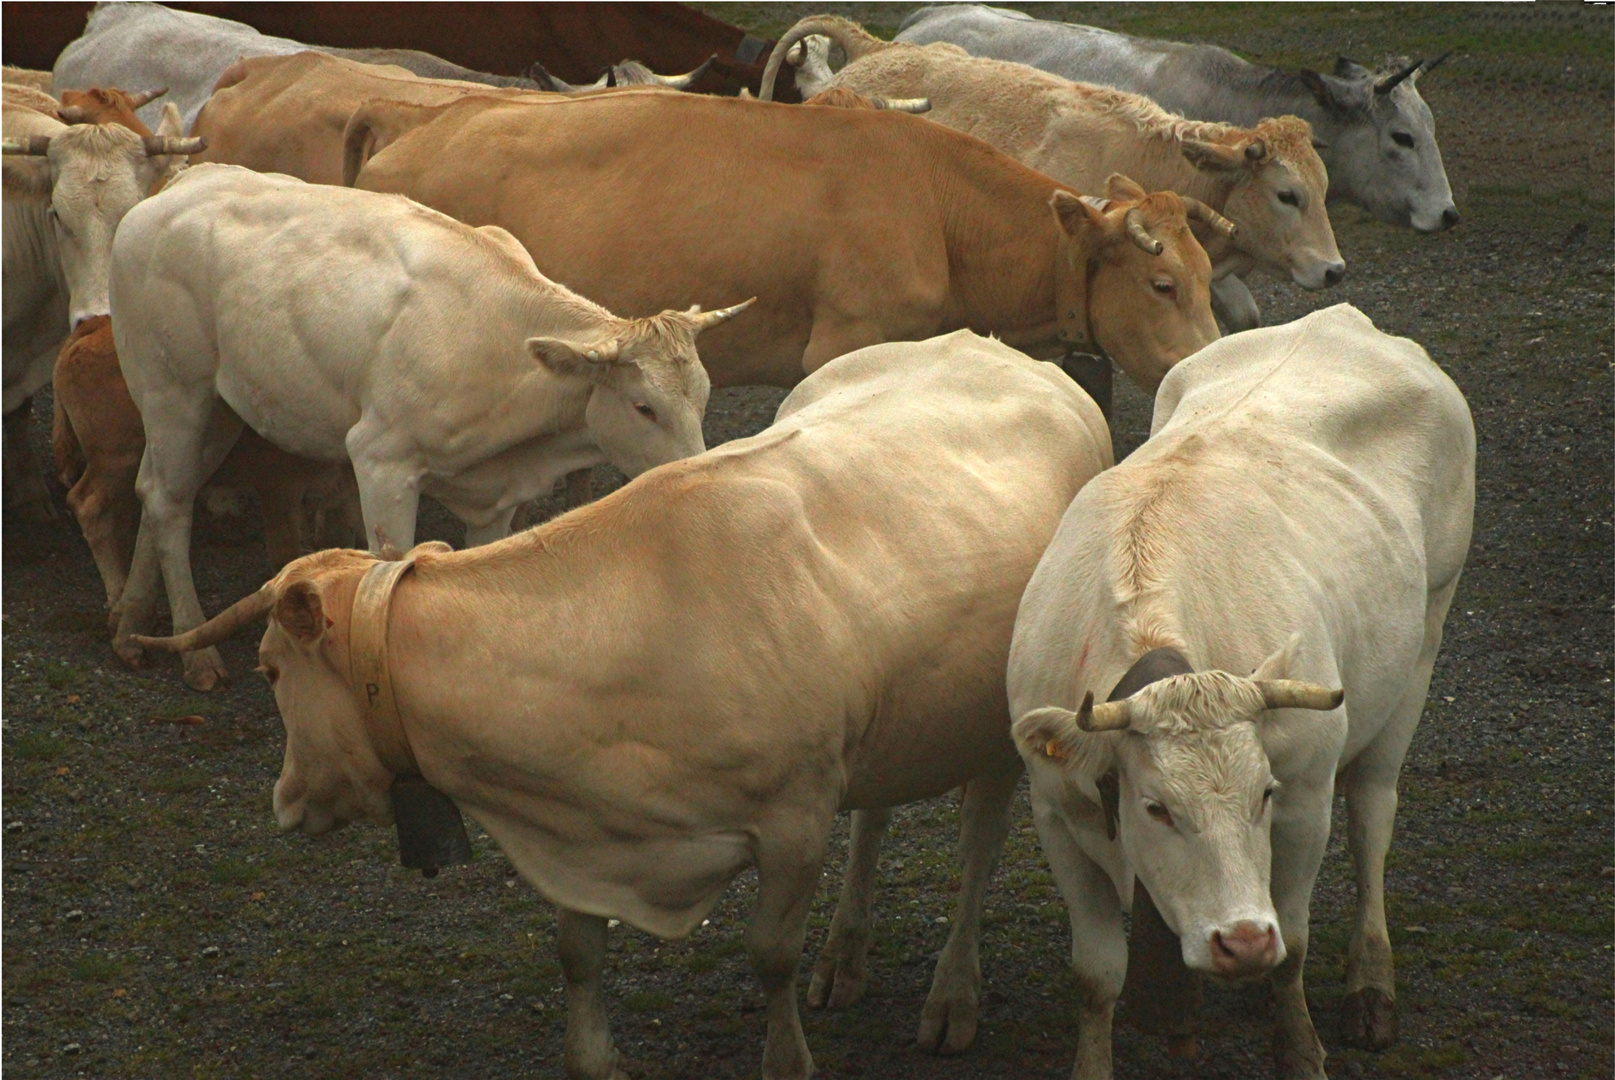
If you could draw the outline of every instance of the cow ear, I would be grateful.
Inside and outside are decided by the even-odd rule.
[[[617,358],[618,348],[615,342],[604,344],[587,344],[553,338],[535,337],[526,340],[526,346],[534,359],[559,376],[597,378],[606,373]]]
[[[1107,197],[1113,201],[1138,202],[1148,197],[1148,192],[1138,183],[1126,175],[1119,173],[1112,173],[1107,179]]]
[[[178,108],[173,102],[166,102],[162,109],[162,118],[154,134],[165,137],[178,137],[184,135],[183,126]]]
[[[318,589],[309,581],[296,581],[287,587],[276,602],[271,616],[289,633],[303,643],[312,644],[319,640],[328,624]]]
[[[1231,171],[1244,168],[1246,163],[1242,153],[1237,149],[1219,144],[1184,138],[1179,145],[1184,157],[1198,169],[1205,171]]]
[[[1071,757],[1076,751],[1081,732],[1077,724],[1077,713],[1055,706],[1049,706],[1030,711],[1015,721],[1012,729],[1013,737],[1027,752],[1038,757],[1059,762]]]
[[[1315,71],[1303,68],[1297,74],[1302,83],[1320,105],[1329,109],[1339,109],[1340,105],[1331,87],[1326,83],[1321,75]]]
[[[1334,66],[1333,73],[1337,78],[1346,79],[1359,79],[1369,77],[1373,74],[1367,67],[1347,57],[1338,56]]]
[[[1251,676],[1253,681],[1276,680],[1284,680],[1290,678],[1290,673],[1300,650],[1301,635],[1296,633],[1291,635],[1285,644],[1265,659]]]

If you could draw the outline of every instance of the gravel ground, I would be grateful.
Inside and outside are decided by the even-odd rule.
[[[1274,323],[1341,300],[1424,344],[1468,395],[1479,435],[1479,499],[1473,550],[1408,767],[1387,881],[1403,1040],[1383,1055],[1343,1050],[1334,1038],[1352,898],[1339,824],[1315,892],[1309,1002],[1337,1077],[1607,1078],[1612,1072],[1611,433],[1612,253],[1611,17],[1606,9],[1052,5],[1047,14],[1161,35],[1217,41],[1257,58],[1301,62],[1461,47],[1426,86],[1465,224],[1434,238],[1388,228],[1345,206],[1333,214],[1349,277],[1327,295],[1256,280],[1255,293]],[[214,696],[184,690],[175,664],[136,674],[119,669],[106,645],[99,582],[77,529],[67,519],[45,526],[3,523],[3,1068],[18,1077],[559,1076],[564,1009],[550,913],[484,836],[475,862],[427,881],[397,868],[391,835],[361,826],[319,841],[278,835],[268,807],[283,736],[271,695],[250,672],[257,640],[243,635],[223,648],[238,681]],[[1023,800],[990,896],[982,951],[986,994],[978,1043],[962,1058],[930,1058],[910,1046],[955,889],[953,799],[902,810],[884,855],[871,993],[848,1011],[803,1014],[821,1075],[893,1078],[1066,1077],[1074,1048],[1068,930]],[[626,929],[614,932],[607,975],[615,1034],[636,1077],[754,1077],[763,1041],[762,998],[745,965],[739,929],[753,889],[745,878],[690,940],[665,943]],[[1266,989],[1210,989],[1201,1061],[1168,1061],[1159,1044],[1119,1025],[1115,1066],[1119,1078],[1268,1076]],[[214,612],[263,581],[262,536],[249,518],[200,521],[193,551],[203,603]],[[709,445],[765,427],[780,391],[720,391],[707,415]],[[708,5],[724,17],[773,34],[819,6]],[[1133,449],[1147,433],[1148,401],[1118,381],[1117,453]],[[810,923],[810,958],[828,926],[839,850]],[[830,5],[889,32],[905,9],[890,5]],[[421,537],[460,540],[460,530],[435,507]],[[46,394],[34,430],[43,455],[50,408]]]

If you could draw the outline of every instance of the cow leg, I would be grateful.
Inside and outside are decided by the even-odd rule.
[[[7,509],[27,521],[38,522],[53,520],[57,514],[28,437],[33,401],[31,397],[3,418],[4,449],[3,454],[5,504]]]
[[[813,1072],[812,1060],[806,1044],[797,1007],[796,977],[804,942],[806,918],[822,869],[826,838],[822,832],[815,836],[797,834],[764,838],[758,857],[759,888],[757,901],[745,932],[745,944],[752,967],[763,987],[767,1005],[767,1035],[763,1060],[763,1080],[806,1080]],[[824,823],[827,827],[833,815],[826,813]]]
[[[511,525],[518,507],[512,506],[494,514],[492,520],[484,525],[473,527],[468,522],[465,543],[466,548],[479,546],[507,538],[511,533]]]
[[[593,501],[593,468],[587,468],[568,473],[565,479],[565,507],[568,511]]]
[[[557,907],[559,953],[566,985],[567,1019],[564,1040],[564,1068],[570,1080],[629,1080],[618,1065],[618,1055],[613,1044],[603,1002],[601,979],[606,951],[607,924],[605,919]]]
[[[419,471],[409,466],[406,455],[386,445],[387,432],[370,430],[368,420],[363,420],[347,434],[346,444],[354,470],[369,551],[379,554],[388,543],[401,551],[413,546],[419,504]]]
[[[1287,953],[1286,960],[1271,973],[1275,1021],[1273,1049],[1278,1080],[1324,1080],[1325,1053],[1310,1017],[1303,986],[1303,968],[1309,940],[1309,905],[1314,882],[1327,844],[1333,795],[1333,773],[1310,777],[1297,777],[1276,798],[1283,801],[1273,809],[1271,893]]]
[[[67,494],[67,501],[90,548],[105,588],[109,610],[114,608],[123,592],[128,569],[133,537],[139,521],[139,504],[134,492],[136,469],[103,469],[99,461],[92,459]]]
[[[1123,986],[1129,952],[1122,905],[1110,876],[1083,852],[1066,821],[1058,813],[1038,811],[1040,800],[1033,799],[1034,818],[1042,846],[1069,913],[1072,934],[1072,966],[1078,986],[1077,1049],[1071,1080],[1112,1080],[1112,1031],[1115,1006]]]
[[[830,361],[849,352],[890,339],[881,326],[873,322],[867,323],[821,316],[816,320],[803,356],[802,364],[804,375],[810,375]],[[919,333],[918,339],[929,335]]]
[[[1231,273],[1210,283],[1211,302],[1214,315],[1226,333],[1233,333],[1256,328],[1261,325],[1260,311],[1248,287],[1237,275]]]
[[[302,471],[288,470],[283,475],[259,475],[253,485],[259,501],[264,531],[267,557],[272,573],[276,573],[288,563],[304,554],[303,517],[303,500],[310,483],[310,477]]]
[[[826,942],[815,965],[807,995],[809,1006],[839,1008],[852,1004],[864,994],[867,983],[867,956],[872,940],[872,910],[879,849],[891,818],[890,808],[856,810],[852,813],[848,860],[841,893]]]
[[[935,970],[932,986],[924,1005],[917,1040],[922,1047],[943,1053],[960,1053],[973,1042],[977,1027],[981,980],[979,956],[980,926],[983,901],[988,881],[1001,856],[1010,825],[1010,806],[1022,766],[1017,758],[1012,767],[999,773],[979,776],[966,783],[962,804],[959,849],[961,883],[949,937]]]

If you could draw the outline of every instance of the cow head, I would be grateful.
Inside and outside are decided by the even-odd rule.
[[[1231,234],[1233,226],[1203,204],[1170,192],[1149,193],[1119,173],[1109,178],[1107,199],[1081,197],[1059,190],[1049,200],[1060,229],[1068,240],[1057,271],[1057,305],[1062,337],[1080,347],[1090,338],[1143,388],[1152,394],[1171,366],[1219,337],[1209,300],[1210,260],[1188,226],[1191,215]]]
[[[1311,127],[1305,120],[1290,116],[1264,119],[1253,130],[1237,130],[1227,141],[1182,140],[1182,154],[1200,170],[1225,176],[1232,184],[1220,211],[1240,227],[1235,247],[1268,267],[1288,274],[1305,289],[1319,289],[1339,283],[1346,267],[1340,256],[1325,205],[1328,186],[1327,170],[1313,144]]]
[[[63,273],[68,288],[70,328],[90,317],[109,314],[109,271],[113,236],[124,215],[170,173],[176,159],[203,148],[204,140],[179,138],[179,113],[170,105],[156,135],[143,136],[119,124],[76,124],[50,137],[35,137],[22,144],[6,143],[5,152],[47,157],[50,167],[50,215]]]
[[[526,342],[531,356],[561,378],[588,380],[592,384],[584,419],[594,441],[609,460],[631,478],[653,467],[704,452],[702,421],[711,383],[698,357],[694,339],[702,331],[725,322],[752,304],[755,298],[729,308],[704,313],[696,306],[687,311],[667,311],[647,319],[605,319],[585,337],[533,337]]]
[[[1219,671],[1189,672],[1158,679],[1124,698],[1095,705],[1090,692],[1077,712],[1054,707],[1033,710],[1016,721],[1013,733],[1028,755],[1083,761],[1088,769],[1115,770],[1117,783],[1116,838],[1170,929],[1179,936],[1186,966],[1233,980],[1266,973],[1285,959],[1286,949],[1270,896],[1271,828],[1274,812],[1282,812],[1283,792],[1272,774],[1263,741],[1275,736],[1274,726],[1289,722],[1276,709],[1334,710],[1341,705],[1344,692],[1286,678],[1295,639],[1246,678]],[[1097,754],[1082,742],[1097,737],[1110,739],[1110,755]]]
[[[1337,195],[1358,203],[1383,220],[1427,232],[1445,230],[1460,221],[1435,135],[1434,116],[1415,86],[1420,75],[1433,70],[1449,53],[1430,61],[1410,62],[1403,57],[1389,62],[1377,72],[1341,56],[1331,76],[1303,69],[1298,77],[1322,107],[1327,121],[1326,147],[1321,148]]]

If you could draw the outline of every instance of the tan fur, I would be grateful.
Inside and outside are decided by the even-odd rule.
[[[7,85],[18,85],[31,88],[49,95],[52,91],[53,73],[48,71],[41,71],[7,66],[0,69],[0,81]]]

